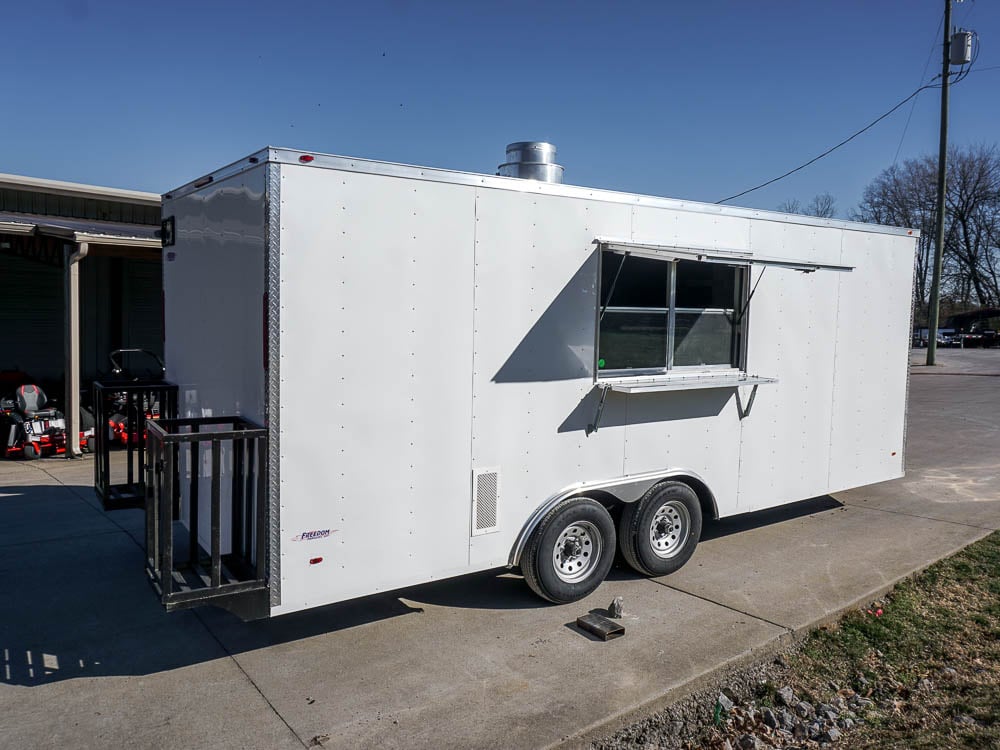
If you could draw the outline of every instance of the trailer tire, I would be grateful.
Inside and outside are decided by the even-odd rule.
[[[615,526],[607,509],[595,500],[584,497],[575,497],[562,501],[546,514],[532,533],[520,560],[521,570],[528,585],[540,597],[554,603],[568,603],[584,598],[595,590],[605,578],[614,560],[616,543]]]
[[[25,441],[23,449],[23,457],[27,460],[35,460],[41,457],[41,453],[40,449],[33,441]]]
[[[686,484],[676,481],[666,481],[655,485],[639,500],[624,507],[619,521],[618,534],[620,549],[627,563],[639,573],[652,576],[668,575],[681,568],[691,557],[699,541],[702,527],[702,514],[699,500],[695,492]]]

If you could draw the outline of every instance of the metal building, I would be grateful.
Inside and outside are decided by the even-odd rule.
[[[109,370],[107,354],[116,348],[137,347],[163,354],[160,222],[160,198],[157,194],[4,174],[0,174],[0,323],[4,345],[0,346],[0,390],[10,390],[24,380],[35,382],[63,405],[70,419],[77,410],[72,402],[94,380]],[[77,375],[67,382],[66,372]]]

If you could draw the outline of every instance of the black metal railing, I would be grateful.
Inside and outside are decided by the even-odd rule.
[[[95,382],[93,386],[93,402],[95,423],[94,448],[94,486],[105,510],[145,507],[144,469],[146,446],[145,426],[147,419],[170,418],[176,416],[177,386],[161,380],[153,381],[117,381]],[[117,456],[112,460],[113,450]]]
[[[268,614],[266,563],[267,559],[268,517],[266,482],[266,429],[234,415],[217,417],[147,420],[146,503],[146,569],[167,610],[210,604],[227,608],[249,619]],[[207,548],[202,548],[200,531],[207,524]]]

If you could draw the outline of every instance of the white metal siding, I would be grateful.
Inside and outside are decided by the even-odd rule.
[[[641,205],[633,208],[634,222],[632,242],[665,245],[677,245],[689,247],[744,251],[749,250],[750,220],[744,217],[688,212]]]
[[[913,238],[827,226],[656,205],[524,189],[420,179],[415,173],[383,174],[282,164],[280,199],[280,504],[281,605],[271,610],[278,614],[504,564],[526,520],[548,497],[581,481],[609,479],[648,471],[688,469],[703,477],[715,494],[721,516],[763,508],[900,475]],[[594,381],[599,255],[596,237],[722,249],[856,266],[852,273],[767,269],[750,306],[748,371],[780,381],[760,386],[751,414],[741,422],[733,389],[608,395],[598,432],[591,432],[601,391]],[[257,169],[167,205],[178,218],[177,258],[166,261],[168,374],[181,384],[181,411],[186,414],[235,412],[262,419],[263,169]],[[497,473],[497,484],[476,482],[483,472]]]
[[[264,417],[263,322],[264,268],[264,171],[262,167],[165,204],[164,216],[175,217],[176,245],[164,249],[165,318],[167,378],[179,386],[179,417],[237,414],[262,424]]]
[[[843,262],[859,266],[856,271],[842,279],[836,342],[837,350],[831,433],[830,491],[855,487],[903,476],[903,443],[906,403],[905,387],[911,338],[909,329],[912,298],[913,241],[876,234],[846,233]]]
[[[471,188],[283,165],[281,195],[281,543],[282,603],[274,614],[438,578],[468,570],[471,515],[470,458],[472,359],[473,259],[475,191]],[[302,532],[329,529],[332,534],[323,540],[291,541]]]
[[[739,463],[740,422],[732,388],[675,392],[639,393],[627,395],[628,423],[625,446],[625,471],[629,474],[672,468],[693,471],[704,479],[713,492],[722,516],[736,512]],[[635,229],[632,240],[638,243],[673,244],[717,249],[748,250],[750,222],[747,218],[716,216],[649,207],[638,206],[633,209]],[[762,371],[758,374],[770,376],[770,372]]]
[[[474,466],[500,466],[503,476],[504,501],[500,513],[500,533],[475,537],[471,543],[471,567],[481,569],[505,564],[516,537],[529,515],[553,493],[575,482],[620,476],[623,469],[625,399],[614,393],[608,397],[599,431],[587,436],[587,427],[594,419],[600,394],[593,381],[599,251],[593,243],[596,236],[629,236],[632,211],[626,206],[576,199],[483,189],[478,191],[475,257],[475,356],[472,452]]]
[[[821,271],[806,273],[780,268],[759,269],[752,269],[751,285],[760,281],[749,308],[748,370],[778,378],[778,384],[760,386],[750,415],[741,422],[739,513],[824,494],[828,490],[827,479],[830,456],[830,427],[840,283],[866,271],[862,268],[850,273]],[[800,258],[835,264],[840,263],[843,230],[754,221],[751,226],[751,248],[756,254]],[[743,389],[744,403],[750,391]]]
[[[175,217],[176,245],[163,249],[167,380],[177,384],[179,417],[239,415],[259,424],[264,424],[263,305],[264,281],[264,167],[214,184],[207,189],[165,202],[164,215]],[[203,447],[199,475],[200,521],[199,536],[204,547],[210,549],[210,451]],[[229,449],[222,448],[222,552],[229,551],[231,473]],[[182,519],[188,519],[188,488],[186,479],[191,469],[181,454]]]

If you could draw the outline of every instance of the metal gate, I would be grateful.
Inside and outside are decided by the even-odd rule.
[[[149,575],[167,611],[207,604],[224,607],[249,620],[269,614],[266,567],[268,518],[266,479],[267,430],[238,416],[147,420],[146,505],[146,566]],[[201,527],[208,526],[207,542],[203,550]],[[201,515],[208,512],[208,522],[204,525]],[[200,497],[207,488],[209,498]]]
[[[94,382],[93,401],[95,421],[95,489],[105,510],[144,507],[146,494],[144,480],[146,441],[146,421],[173,417],[176,413],[177,386],[163,381],[128,381],[119,383]],[[125,468],[121,467],[120,455],[125,461]],[[113,448],[117,456],[112,460]]]

